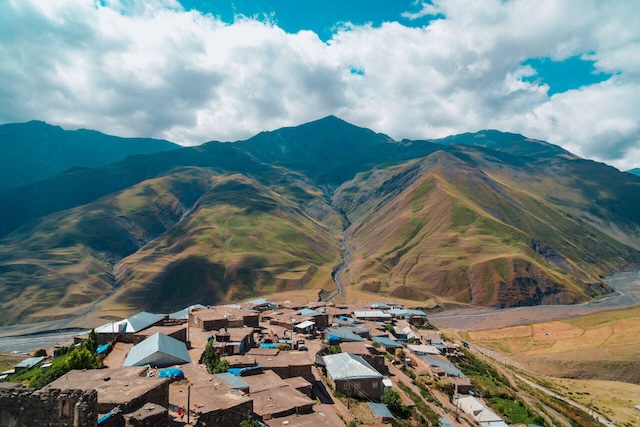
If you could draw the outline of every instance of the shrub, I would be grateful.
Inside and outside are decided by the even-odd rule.
[[[286,343],[278,343],[274,346],[279,350],[282,351],[287,351],[291,350],[291,345],[290,345]]]
[[[220,356],[215,349],[213,345],[213,340],[209,340],[206,345],[202,358],[202,363],[206,366],[209,373],[213,374],[226,372],[229,368],[229,363],[225,360],[221,360]]]
[[[337,344],[329,347],[330,354],[338,354],[342,352],[341,348],[339,344]]]
[[[29,386],[35,388],[41,388],[70,371],[73,370],[96,369],[101,367],[101,363],[94,354],[84,347],[76,348],[71,349],[69,353],[64,357],[60,357],[54,360],[50,369],[43,373],[41,372],[33,377],[29,382]]]

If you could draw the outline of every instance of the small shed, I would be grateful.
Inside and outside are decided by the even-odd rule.
[[[311,334],[315,328],[315,322],[309,320],[301,322],[293,326],[297,333],[305,334]]]
[[[26,359],[14,366],[15,372],[19,372],[25,370],[31,369],[32,368],[43,361],[45,359],[44,355],[39,357],[34,357]]]
[[[378,403],[368,402],[368,404],[374,415],[376,417],[382,418],[382,423],[390,423],[393,421],[394,417],[386,405]]]
[[[373,341],[379,343],[386,351],[391,352],[395,352],[396,347],[397,348],[402,348],[402,345],[393,340],[388,337],[381,336],[383,337],[375,337],[374,336]]]

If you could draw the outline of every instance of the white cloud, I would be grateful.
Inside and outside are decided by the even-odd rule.
[[[0,123],[41,119],[68,127],[87,127],[122,136],[155,136],[193,145],[213,139],[230,140],[245,138],[263,130],[298,124],[332,114],[398,138],[427,138],[488,128],[519,132],[564,146],[582,155],[606,161],[622,168],[640,165],[640,133],[638,122],[640,107],[640,60],[637,55],[640,33],[635,21],[640,14],[640,3],[590,0],[486,1],[440,0],[424,4],[420,13],[446,16],[422,28],[408,28],[394,21],[378,27],[345,25],[325,44],[311,31],[289,34],[273,24],[242,16],[228,25],[209,15],[184,11],[175,0],[110,0],[103,7],[91,0],[38,1],[8,0],[0,4]],[[549,57],[560,60],[581,54],[595,61],[596,69],[617,75],[605,82],[549,96],[547,85],[522,79],[535,75],[535,70],[520,63],[530,57]]]

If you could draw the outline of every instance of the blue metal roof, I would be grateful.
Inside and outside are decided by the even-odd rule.
[[[235,390],[241,390],[250,388],[250,385],[248,384],[237,376],[228,372],[216,374],[214,376],[230,384],[231,388]]]
[[[163,319],[163,317],[149,312],[143,311],[126,319],[132,330],[127,329],[127,330],[123,332],[138,332],[146,328]]]
[[[42,356],[38,357],[35,357],[26,359],[19,363],[19,364],[15,365],[15,368],[22,368],[29,369],[33,367],[44,360],[46,358]]]
[[[318,311],[306,308],[305,309],[301,309],[299,312],[300,315],[303,316],[311,317],[324,314]]]
[[[403,308],[399,309],[394,308],[394,309],[389,310],[389,313],[395,316],[407,316],[426,318],[426,314],[421,310],[413,309],[407,309]]]
[[[378,403],[368,402],[368,404],[376,417],[389,418],[394,418],[394,417],[386,405]]]
[[[444,427],[452,427],[451,423],[444,418],[440,417],[438,421]]]
[[[447,375],[452,376],[466,378],[466,376],[457,368],[452,364],[448,362],[433,358],[428,356],[424,356],[424,360],[430,364],[442,368]]]
[[[148,365],[161,367],[192,362],[186,347],[183,342],[158,332],[132,347],[125,360],[123,366],[141,366]]]
[[[339,337],[343,341],[364,341],[364,339],[356,334],[350,330],[342,328],[325,328],[325,338],[332,336]]]
[[[192,312],[194,308],[202,309],[206,309],[207,307],[203,305],[199,304],[195,304],[188,307],[179,311],[173,313],[169,315],[170,320],[171,319],[188,319],[188,315],[191,310]]]
[[[374,337],[372,341],[380,343],[381,345],[385,347],[396,348],[401,348],[402,346],[395,341],[387,337],[381,336],[383,337]]]

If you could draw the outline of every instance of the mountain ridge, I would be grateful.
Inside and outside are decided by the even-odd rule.
[[[29,122],[0,125],[0,187],[0,192],[46,179],[75,167],[97,167],[107,165],[132,155],[174,150],[180,146],[168,141],[149,138],[123,138],[112,136],[96,131],[83,129],[72,131],[65,130],[61,127],[34,120]]]
[[[136,309],[166,310],[187,302],[184,295],[209,296],[211,304],[276,292],[315,292],[332,288],[331,273],[340,261],[342,232],[347,223],[343,214],[353,223],[348,233],[353,259],[346,273],[348,289],[377,293],[385,297],[421,301],[432,299],[492,306],[574,303],[601,296],[610,290],[600,277],[640,265],[640,223],[639,178],[600,163],[582,159],[548,143],[493,130],[451,136],[441,140],[399,141],[331,116],[307,124],[261,133],[247,140],[230,143],[213,142],[154,154],[132,156],[99,168],[73,168],[46,180],[0,193],[0,282],[7,299],[5,322],[24,322],[56,316],[67,316],[90,307],[110,315]],[[32,308],[23,311],[21,302],[32,301]]]

